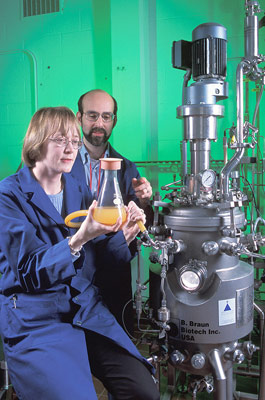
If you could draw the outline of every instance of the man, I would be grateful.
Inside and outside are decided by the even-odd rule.
[[[103,178],[104,171],[100,169],[100,163],[99,158],[107,157],[122,158],[121,168],[118,172],[118,179],[120,188],[125,206],[132,200],[136,202],[144,210],[147,215],[147,220],[151,222],[152,214],[152,210],[149,202],[152,195],[152,187],[146,178],[140,176],[135,164],[127,159],[117,152],[113,148],[108,141],[111,135],[113,129],[117,123],[117,101],[105,91],[97,89],[89,91],[81,96],[78,102],[78,107],[77,118],[83,130],[83,145],[72,170],[72,174],[81,181],[86,182],[88,189],[88,196],[90,196],[90,201],[97,198]],[[102,254],[102,260],[98,260],[98,267],[96,275],[96,283],[99,287],[104,300],[118,321],[129,333],[133,333],[133,310],[132,305],[131,268],[130,263],[124,261],[121,255],[121,257],[119,265],[111,265],[111,261],[107,266]],[[130,246],[132,252],[135,252],[135,241]]]

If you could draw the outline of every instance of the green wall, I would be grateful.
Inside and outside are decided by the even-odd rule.
[[[171,47],[174,40],[191,40],[193,28],[202,23],[214,21],[227,27],[228,41],[228,65],[229,99],[223,101],[225,108],[225,117],[218,121],[218,141],[212,144],[212,157],[219,160],[223,159],[222,140],[224,130],[236,122],[236,67],[244,53],[244,0],[191,0],[187,1],[173,0],[60,0],[60,12],[23,18],[23,0],[0,0],[0,179],[15,172],[20,162],[21,146],[29,121],[35,110],[39,107],[65,105],[77,112],[77,100],[82,93],[94,88],[102,88],[113,94],[118,100],[118,122],[110,141],[118,151],[133,161],[155,161],[180,160],[180,141],[182,137],[182,121],[176,119],[176,107],[181,104],[181,93],[184,71],[173,69],[171,63]],[[157,163],[151,167],[139,166],[140,172],[151,180],[154,190],[158,190],[160,186],[175,180],[176,170],[172,164]],[[261,139],[259,156],[264,159],[264,138],[265,118],[263,97],[259,122]],[[251,119],[256,96],[254,83],[250,83],[249,103]],[[260,32],[260,52],[265,55],[264,28]],[[264,217],[264,186],[259,199]],[[260,4],[265,9],[265,0],[261,0]],[[146,271],[143,281],[148,276]]]
[[[109,91],[117,98],[119,107],[118,123],[110,140],[116,149],[134,161],[180,160],[180,141],[182,137],[182,121],[176,119],[176,107],[181,104],[181,90],[184,72],[171,67],[171,47],[173,40],[191,40],[192,29],[203,22],[216,22],[226,26],[228,37],[228,67],[229,99],[225,100],[225,117],[218,121],[218,142],[212,144],[212,156],[216,159],[223,159],[222,142],[223,131],[236,121],[236,67],[244,52],[244,0],[191,0],[187,2],[176,0],[60,0],[60,12],[23,18],[23,0],[0,0],[0,156],[0,179],[15,171],[20,162],[21,145],[29,120],[36,109],[43,106],[67,105],[76,112],[78,97],[87,90],[98,87]],[[141,173],[149,178],[156,190],[163,184],[170,182],[174,179],[174,167],[159,164],[151,168],[140,167]],[[250,82],[250,110],[253,114],[256,86]],[[260,32],[260,52],[265,54],[264,27]],[[260,133],[264,131],[265,117],[261,111],[260,122]],[[263,140],[260,151],[264,157]],[[265,8],[264,0],[260,0],[261,6]],[[260,109],[264,109],[264,98]]]

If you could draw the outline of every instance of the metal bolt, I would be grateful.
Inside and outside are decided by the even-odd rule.
[[[236,349],[233,355],[233,361],[238,364],[241,364],[244,360],[245,359],[244,355],[242,351],[237,349],[237,351]]]
[[[193,368],[198,369],[202,369],[204,367],[206,360],[206,358],[204,354],[200,353],[196,354],[194,354],[191,359],[191,364]]]
[[[171,353],[170,358],[173,363],[178,365],[184,362],[185,361],[185,357],[180,351],[176,350]]]

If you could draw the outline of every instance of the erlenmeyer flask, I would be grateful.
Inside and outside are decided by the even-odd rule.
[[[126,222],[126,213],[123,201],[121,194],[117,177],[117,172],[121,167],[121,163],[122,159],[114,158],[101,158],[101,168],[105,170],[104,174],[104,178],[98,199],[98,204],[93,213],[93,218],[97,221],[103,224],[108,225],[112,225],[116,223],[118,217],[122,217],[122,222]]]

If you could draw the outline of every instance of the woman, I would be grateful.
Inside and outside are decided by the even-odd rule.
[[[121,251],[131,257],[126,240],[115,250],[117,235],[121,236],[121,221],[110,227],[97,223],[91,215],[97,203],[92,204],[86,218],[77,232],[64,224],[64,218],[67,214],[85,207],[82,188],[69,174],[81,143],[79,129],[72,111],[65,107],[41,108],[34,114],[24,140],[22,158],[26,166],[16,174],[9,177],[0,182],[0,270],[2,277],[0,281],[1,333],[6,358],[12,383],[20,400],[93,400],[97,398],[92,381],[91,372],[100,379],[116,399],[160,399],[149,371],[150,367],[101,301],[96,287],[92,285],[94,264],[91,247],[98,246],[113,258]],[[137,234],[136,220],[145,221],[140,209],[132,202],[128,207],[128,216],[126,237],[129,242]],[[93,271],[84,278],[83,269]],[[112,232],[118,232],[113,235],[104,235]],[[102,234],[102,239],[93,239]]]

